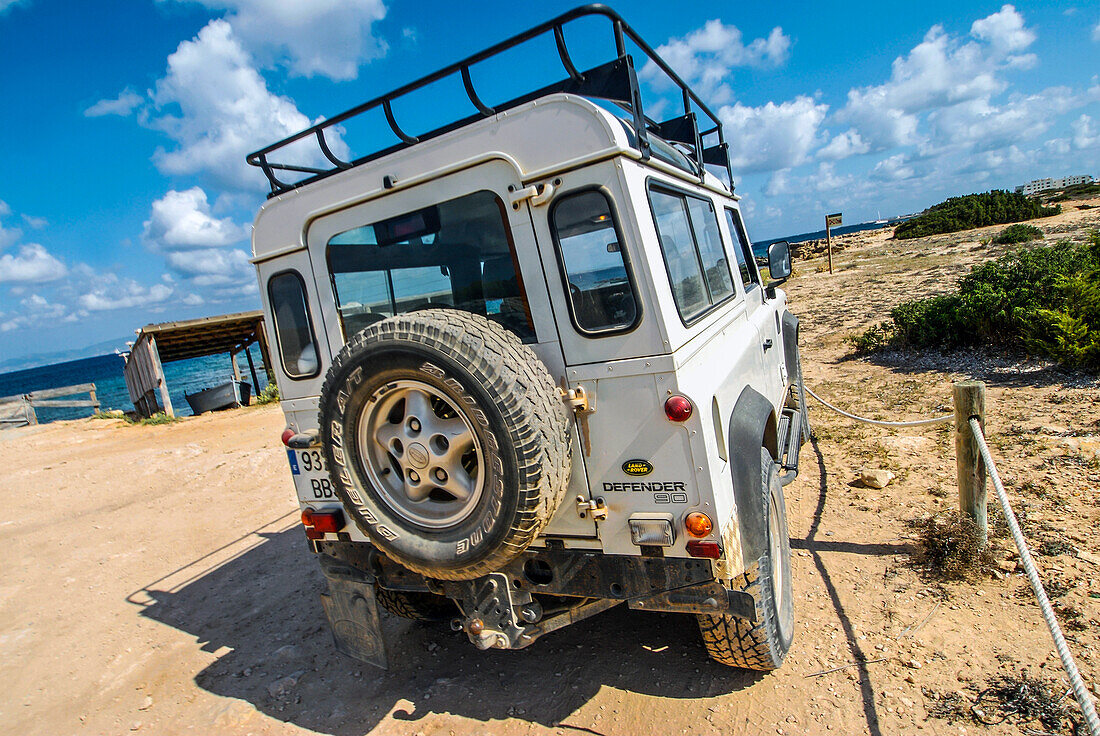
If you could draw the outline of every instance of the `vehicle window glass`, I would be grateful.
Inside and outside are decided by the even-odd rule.
[[[683,196],[652,188],[650,193],[652,206],[661,247],[668,270],[674,299],[682,318],[688,320],[699,314],[709,306],[710,302],[706,291]]]
[[[725,213],[730,233],[733,240],[733,250],[738,263],[742,282],[747,289],[756,284],[760,284],[760,278],[755,265],[755,259],[743,233],[739,217],[734,210],[726,209]]]
[[[329,239],[327,253],[337,304],[346,337],[382,319],[413,310],[432,307],[451,307],[487,316],[517,334],[525,342],[534,342],[535,334],[520,276],[503,203],[493,192],[481,191],[428,207],[346,230]]]
[[[624,259],[621,241],[606,197],[598,191],[588,191],[566,196],[555,203],[552,215],[553,228],[563,262],[574,318],[581,331],[604,332],[627,328],[635,323],[638,309]]]
[[[722,241],[714,208],[711,202],[693,197],[687,197],[687,202],[703,268],[712,303],[719,303],[734,292],[733,283],[728,261]]]
[[[285,373],[292,378],[297,379],[315,376],[319,370],[318,353],[309,316],[303,280],[296,272],[283,272],[272,277],[268,285],[269,295],[280,356]]]

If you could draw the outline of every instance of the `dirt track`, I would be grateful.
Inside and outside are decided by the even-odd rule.
[[[1009,723],[989,728],[928,718],[924,688],[974,696],[989,676],[1022,669],[1055,680],[1061,675],[1044,626],[1019,574],[971,584],[932,585],[910,565],[907,521],[954,503],[953,447],[948,429],[901,433],[854,425],[814,409],[818,441],[804,450],[802,476],[786,489],[792,537],[797,626],[794,648],[781,671],[762,677],[707,662],[691,617],[647,614],[619,608],[543,639],[522,652],[477,652],[459,634],[387,619],[396,665],[385,674],[335,655],[317,597],[324,584],[296,523],[277,407],[261,407],[153,427],[131,427],[117,421],[84,420],[0,433],[0,499],[10,511],[0,525],[0,679],[0,722],[5,732],[26,734],[103,733],[561,734],[873,733],[1021,733]],[[987,358],[960,364],[959,358],[868,362],[848,359],[844,338],[914,293],[945,290],[967,262],[988,256],[977,233],[903,242],[861,237],[837,257],[838,273],[831,278],[804,261],[789,286],[793,306],[802,315],[806,381],[840,404],[881,418],[914,418],[947,410],[950,380],[969,374],[990,381],[991,441],[1034,543],[1060,541],[1081,555],[1039,556],[1045,575],[1066,584],[1058,605],[1084,628],[1066,631],[1088,682],[1100,675],[1100,545],[1094,533],[1100,518],[1100,386],[1093,380]],[[882,492],[852,486],[856,469],[865,466],[889,468],[899,477]],[[807,674],[862,661],[859,665],[815,677]],[[1084,214],[1049,223],[1078,227]]]

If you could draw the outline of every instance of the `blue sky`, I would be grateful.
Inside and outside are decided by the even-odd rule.
[[[0,172],[0,359],[73,348],[126,336],[145,323],[257,308],[260,301],[248,255],[249,224],[267,192],[264,177],[243,164],[244,154],[573,7],[571,3],[403,2],[396,0],[68,0],[0,0]],[[1013,186],[1030,178],[1100,172],[1100,12],[1094,3],[808,2],[762,4],[633,2],[615,8],[692,83],[723,119],[751,238],[763,239],[818,229],[825,211],[843,211],[846,223],[914,211],[954,194]],[[474,71],[480,92],[493,101],[554,80],[561,73],[549,42]],[[446,85],[396,107],[402,124],[421,130],[459,105],[459,93]],[[580,67],[610,59],[609,39],[590,23],[566,32]],[[342,142],[354,152],[368,146],[367,130],[347,130]],[[667,92],[656,77],[642,70],[653,100]]]

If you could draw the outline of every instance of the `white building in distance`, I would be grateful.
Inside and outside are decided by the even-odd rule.
[[[1046,178],[1033,180],[1025,184],[1015,187],[1015,192],[1027,195],[1032,195],[1044,191],[1058,189],[1079,184],[1089,184],[1094,183],[1095,179],[1090,175],[1080,175],[1078,176],[1068,176],[1061,178]]]

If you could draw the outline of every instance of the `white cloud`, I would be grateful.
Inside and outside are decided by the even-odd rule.
[[[855,130],[849,130],[834,137],[828,144],[818,151],[818,158],[837,160],[868,152],[870,147]]]
[[[143,97],[132,90],[128,88],[121,92],[117,98],[111,99],[102,99],[83,111],[86,117],[99,117],[108,115],[129,116],[143,101]]]
[[[693,85],[705,100],[721,103],[732,101],[733,95],[726,81],[733,68],[743,67],[778,66],[786,61],[791,43],[780,27],[774,27],[767,38],[758,38],[746,45],[742,39],[742,33],[737,27],[723,24],[718,18],[706,22],[704,26],[658,47],[657,52],[681,78]],[[659,89],[668,89],[668,79],[654,63],[648,62],[641,71],[641,76]]]
[[[97,287],[82,295],[77,300],[81,307],[91,312],[105,311],[126,308],[145,307],[162,303],[169,299],[173,293],[172,287],[159,283],[148,287],[143,286],[132,280],[123,281],[113,278],[108,284]]]
[[[1007,4],[1002,7],[1000,11],[973,23],[970,32],[972,36],[987,42],[997,50],[1006,54],[1027,48],[1036,38],[1035,33],[1025,27],[1022,17],[1012,5]]]
[[[1071,128],[1074,134],[1072,139],[1074,148],[1079,149],[1085,149],[1100,145],[1100,135],[1093,129],[1091,116],[1083,114],[1071,123]]]
[[[150,219],[144,222],[143,238],[147,244],[167,250],[220,247],[239,242],[247,236],[247,228],[234,223],[231,218],[216,219],[212,216],[206,193],[198,186],[184,191],[170,190],[165,196],[153,203]]]
[[[167,261],[174,270],[186,277],[200,277],[195,282],[204,285],[239,283],[245,278],[255,279],[247,252],[239,249],[204,249],[202,250],[179,251],[166,254]]]
[[[30,243],[19,246],[17,255],[7,254],[0,255],[0,283],[38,283],[56,280],[65,276],[67,272],[66,266],[51,254],[41,244]]]
[[[1093,27],[1091,35],[1092,40],[1095,41],[1100,42],[1100,21],[1098,21],[1096,25]]]
[[[41,229],[47,226],[48,222],[45,218],[32,216],[25,214],[20,215],[26,224],[33,229]]]
[[[921,142],[922,137],[918,131],[922,113],[981,100],[990,109],[989,100],[1008,86],[1001,76],[1003,70],[1026,68],[1037,62],[1034,56],[1018,54],[1034,42],[1036,34],[1025,27],[1023,19],[1011,5],[1005,5],[1000,11],[973,23],[970,32],[975,41],[965,41],[949,36],[940,25],[932,27],[921,42],[906,55],[897,57],[893,62],[890,79],[886,83],[850,89],[846,106],[838,112],[837,119],[852,124],[872,149],[879,150],[901,145],[911,145]]]
[[[740,174],[756,171],[770,171],[798,165],[808,160],[809,151],[820,142],[819,129],[829,107],[807,96],[799,96],[793,100],[785,101],[777,105],[771,102],[759,107],[746,106],[738,103],[720,108],[718,114],[723,123],[726,140],[730,142],[730,153],[732,166]]]
[[[168,74],[156,83],[153,100],[158,112],[147,117],[147,124],[165,133],[178,144],[174,151],[158,150],[153,157],[162,172],[172,175],[189,175],[207,171],[223,186],[239,189],[254,187],[262,180],[262,174],[243,161],[247,153],[309,126],[311,122],[289,98],[272,94],[228,22],[214,19],[204,27],[194,39],[182,42],[174,53],[168,56]],[[329,140],[340,152],[342,144]]]
[[[284,0],[197,0],[207,8],[230,11],[226,18],[247,50],[265,64],[286,63],[292,73],[308,77],[318,75],[337,80],[356,79],[361,64],[384,55],[388,49],[386,43],[372,34],[372,24],[385,18],[386,8],[383,0],[314,0],[291,2]]]
[[[905,154],[900,153],[888,157],[879,161],[874,167],[871,174],[874,178],[892,181],[898,181],[908,179],[915,176],[915,171],[913,167],[909,165],[908,158]]]

